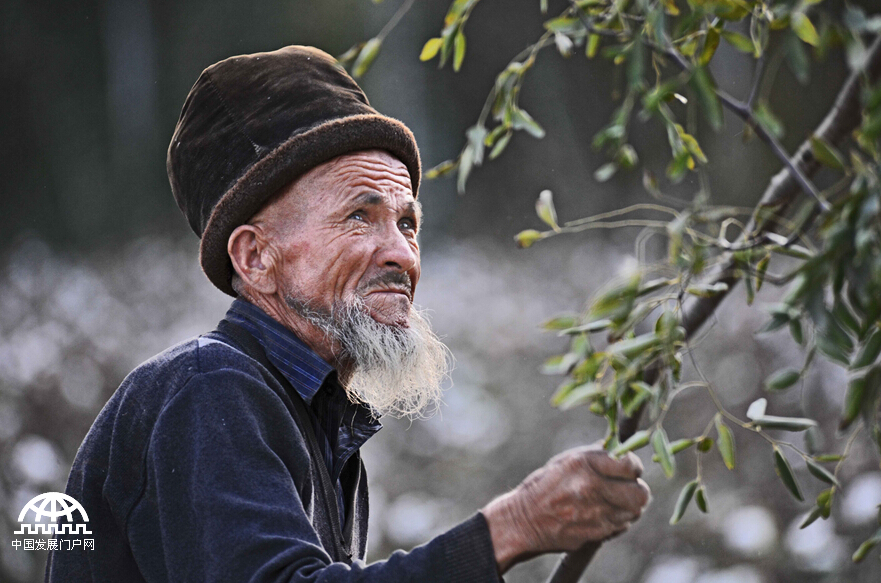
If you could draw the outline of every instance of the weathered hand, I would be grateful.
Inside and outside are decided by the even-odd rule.
[[[617,461],[596,445],[570,449],[554,457],[544,466],[531,474],[514,490],[494,500],[481,510],[488,523],[500,572],[504,572],[514,564],[537,554],[575,550],[587,541],[601,541],[623,532],[638,518],[650,499],[650,492],[646,483],[640,478],[643,468],[641,461],[632,452]]]

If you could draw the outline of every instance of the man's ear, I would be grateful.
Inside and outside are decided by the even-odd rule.
[[[249,289],[259,293],[269,295],[275,293],[277,288],[275,279],[273,255],[269,248],[270,244],[262,230],[256,225],[245,224],[238,227],[233,231],[228,240],[228,254],[231,260],[233,268]]]

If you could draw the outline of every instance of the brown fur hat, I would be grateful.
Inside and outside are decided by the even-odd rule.
[[[274,193],[312,168],[341,155],[367,149],[384,149],[400,159],[408,169],[416,196],[422,172],[415,137],[403,123],[374,111],[360,87],[330,55],[313,47],[291,46],[271,52],[231,57],[204,70],[187,97],[168,150],[167,169],[173,195],[195,233],[201,237],[200,262],[207,277],[220,290],[235,297],[230,283],[232,268],[226,245],[234,228],[248,221]]]

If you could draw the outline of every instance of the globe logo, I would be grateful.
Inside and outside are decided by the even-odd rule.
[[[79,502],[67,494],[56,492],[48,492],[37,495],[24,506],[19,515],[18,520],[21,524],[21,528],[14,534],[92,534],[86,528],[85,523],[89,521],[87,513]],[[74,512],[79,512],[82,519],[80,524],[74,524]],[[33,524],[24,522],[29,513],[33,513]],[[66,518],[66,523],[59,526],[56,522],[62,517]]]

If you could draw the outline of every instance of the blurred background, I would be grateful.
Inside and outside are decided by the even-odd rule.
[[[336,55],[377,33],[400,5],[399,0],[326,0],[320,3],[295,0],[90,0],[78,2],[5,0],[0,7],[0,89],[4,106],[0,112],[0,512],[0,582],[40,582],[46,555],[9,546],[21,507],[38,492],[63,491],[71,461],[94,417],[125,375],[150,355],[213,328],[231,302],[199,272],[198,242],[172,199],[165,169],[165,152],[185,96],[203,68],[225,57],[295,44],[314,45]],[[602,438],[605,424],[582,409],[561,413],[548,404],[559,379],[539,374],[542,360],[565,349],[565,341],[541,331],[540,322],[561,312],[578,312],[597,288],[636,266],[633,231],[591,232],[516,250],[511,237],[522,229],[541,227],[532,206],[540,189],[552,189],[562,221],[649,200],[636,173],[598,184],[592,175],[606,159],[589,147],[594,133],[608,121],[622,74],[603,60],[587,61],[581,52],[567,60],[549,48],[525,81],[521,103],[548,131],[542,141],[518,134],[501,158],[474,171],[463,197],[450,180],[428,181],[419,193],[427,216],[422,238],[424,273],[417,296],[457,359],[441,414],[415,423],[391,421],[364,449],[371,489],[370,560],[379,560],[398,548],[411,548],[454,525],[562,450]],[[831,519],[797,529],[809,506],[795,504],[773,473],[769,447],[757,435],[737,433],[738,469],[730,473],[716,456],[703,466],[711,514],[690,510],[676,528],[667,524],[680,488],[695,475],[694,456],[680,453],[678,475],[669,482],[642,451],[655,500],[646,515],[630,532],[603,547],[585,579],[597,582],[693,583],[879,581],[881,566],[874,557],[855,568],[849,554],[876,529],[881,482],[877,456],[859,439],[843,472],[844,489]],[[392,34],[361,84],[377,109],[408,124],[417,136],[426,168],[457,154],[499,69],[542,33],[538,0],[480,3],[469,22],[468,52],[459,74],[417,60],[422,44],[440,30],[448,1],[419,1]],[[697,343],[696,359],[738,415],[762,393],[762,379],[784,365],[799,366],[803,356],[786,334],[755,337],[766,316],[735,292]],[[721,133],[698,132],[709,158],[713,201],[752,207],[778,165],[761,143],[742,141],[742,125],[730,117]],[[781,67],[769,103],[788,129],[783,143],[792,151],[823,117],[848,71],[841,54],[833,54],[814,68],[808,89]],[[824,363],[814,368],[801,389],[771,400],[770,413],[813,416],[833,428],[846,381],[840,369]],[[699,434],[715,411],[704,392],[685,393],[665,424],[671,439]],[[722,46],[714,65],[726,90],[739,96],[749,88],[753,61]],[[659,128],[637,124],[634,142],[644,163],[662,173],[669,156]],[[506,579],[511,583],[541,581],[557,559],[545,557],[515,568]],[[809,501],[823,488],[797,465]],[[677,192],[688,198],[699,188],[695,179],[686,179]],[[756,304],[774,301],[778,290],[765,288]],[[830,432],[826,449],[839,452],[843,445]],[[550,0],[550,15],[562,10],[567,2]]]

